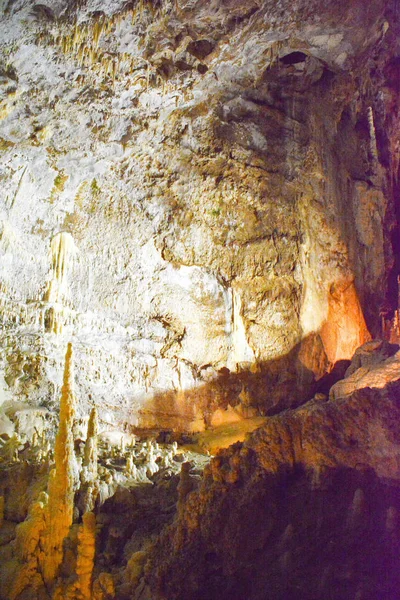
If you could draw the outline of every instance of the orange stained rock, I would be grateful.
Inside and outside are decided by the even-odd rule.
[[[78,585],[81,593],[80,598],[87,600],[91,599],[92,574],[94,565],[96,533],[96,519],[94,513],[88,512],[83,515],[83,522],[78,534],[78,553],[76,569],[76,573],[78,577]]]
[[[215,410],[211,418],[211,427],[217,427],[234,423],[241,421],[243,418],[235,409],[230,406],[225,410],[219,408]]]
[[[335,282],[331,287],[328,299],[328,314],[326,322],[322,326],[320,335],[328,358],[331,364],[335,364],[339,360],[350,359],[358,347],[371,339],[363,314],[355,287],[354,282],[344,281],[340,282]]]
[[[197,435],[197,444],[200,449],[207,450],[212,454],[235,443],[244,441],[247,435],[262,425],[266,422],[266,417],[252,417],[254,418],[243,419],[239,421],[228,422],[220,425],[212,429],[207,430]]]
[[[55,443],[55,468],[50,472],[48,489],[49,495],[47,522],[47,528],[44,546],[45,554],[43,561],[43,574],[46,584],[50,584],[54,582],[63,559],[63,543],[68,534],[73,521],[74,495],[74,459],[73,420],[75,412],[75,402],[73,388],[73,356],[72,345],[68,344],[65,360],[64,378],[60,403],[60,421]]]

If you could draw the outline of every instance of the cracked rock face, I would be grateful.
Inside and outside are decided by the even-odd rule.
[[[103,424],[191,431],[205,429],[216,410],[234,409],[240,417],[269,413],[307,398],[314,381],[379,331],[379,308],[386,302],[390,311],[394,260],[390,234],[397,231],[395,198],[398,165],[397,56],[397,25],[391,3],[331,2],[192,1],[67,3],[51,0],[38,4],[23,0],[3,5],[0,26],[0,145],[2,154],[0,219],[1,399],[52,409],[58,398],[66,343],[72,341],[76,357],[76,388],[83,414],[95,402]]]

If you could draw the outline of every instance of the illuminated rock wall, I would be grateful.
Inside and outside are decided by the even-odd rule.
[[[395,268],[391,238],[397,226],[394,198],[398,164],[398,100],[396,82],[397,24],[391,3],[371,2],[367,12],[360,1],[342,7],[334,2],[218,2],[211,9],[208,2],[135,2],[128,7],[122,2],[63,4],[50,0],[38,5],[22,1],[4,6],[0,25],[2,101],[1,105],[0,292],[2,396],[53,410],[58,401],[64,344],[72,339],[77,359],[76,384],[82,414],[96,401],[103,429],[122,423],[135,426],[201,430],[227,409],[239,418],[273,412],[311,396],[314,378],[320,378],[336,361],[350,358],[357,346],[380,332],[380,310],[384,304],[392,311],[391,282]]]

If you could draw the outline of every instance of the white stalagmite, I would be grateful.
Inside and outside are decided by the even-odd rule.
[[[92,477],[97,477],[98,447],[97,445],[98,427],[98,415],[96,407],[93,407],[90,416],[88,424],[87,436],[85,445],[84,454],[83,466],[94,476]]]
[[[374,119],[373,110],[371,106],[368,109],[368,121],[369,125],[370,143],[370,149],[371,155],[374,161],[378,162],[378,152],[376,136],[376,132]]]
[[[94,407],[91,412],[88,424],[87,436],[84,450],[83,467],[80,474],[81,486],[81,509],[84,514],[93,510],[99,492],[98,471],[98,448],[97,444],[98,430],[98,420],[97,409]]]

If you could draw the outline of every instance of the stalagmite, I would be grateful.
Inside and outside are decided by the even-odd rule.
[[[46,538],[44,546],[43,575],[46,583],[51,585],[54,581],[63,559],[63,543],[68,534],[73,521],[75,481],[75,466],[74,441],[72,432],[75,409],[75,401],[73,389],[73,354],[72,345],[68,344],[65,362],[64,378],[60,403],[60,422],[55,444],[55,469],[51,471],[49,479],[49,495]]]
[[[374,120],[373,110],[371,106],[368,109],[368,119],[370,138],[370,150],[372,158],[376,163],[379,160],[376,136],[376,132]]]
[[[181,467],[180,480],[177,488],[178,494],[178,502],[177,506],[179,511],[183,510],[185,502],[186,496],[192,491],[194,487],[192,478],[190,476],[190,470],[192,466],[190,462],[184,462]]]
[[[2,527],[4,520],[5,503],[5,499],[4,496],[0,496],[0,528]]]
[[[126,472],[128,476],[134,478],[132,479],[136,479],[137,475],[137,468],[135,464],[134,465],[133,457],[132,455],[128,455],[126,463]]]
[[[98,416],[96,407],[94,407],[91,412],[88,424],[87,437],[84,450],[84,456],[83,465],[93,476],[97,476],[98,447],[97,445],[98,427]]]
[[[80,592],[79,598],[90,600],[91,596],[92,572],[93,572],[95,552],[96,524],[96,520],[95,516],[92,512],[88,512],[83,515],[83,521],[78,536],[78,553],[76,569],[76,573],[78,577],[78,585]]]
[[[99,493],[99,483],[97,479],[98,475],[98,444],[97,440],[98,432],[98,422],[97,409],[94,407],[91,412],[88,424],[87,437],[84,449],[83,465],[80,475],[81,486],[80,491],[80,498],[78,503],[78,507],[83,514],[93,510],[95,505],[96,500]]]
[[[46,541],[46,510],[48,506],[48,495],[43,491],[35,503],[31,507],[27,519],[18,526],[16,536],[16,549],[21,565],[12,584],[9,594],[10,600],[16,600],[23,594],[27,597],[38,597],[29,594],[29,588],[35,592],[43,587],[41,560],[43,560],[43,547]]]

